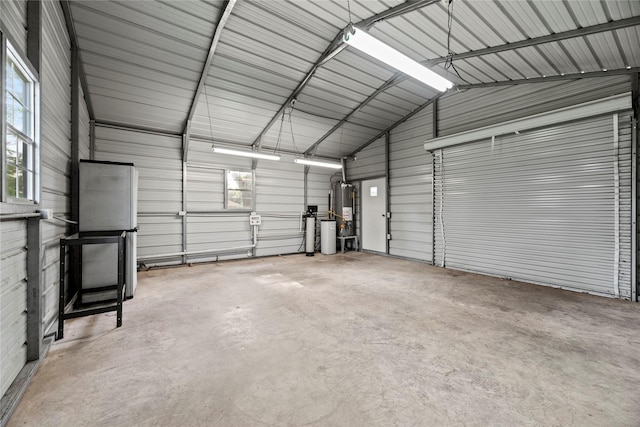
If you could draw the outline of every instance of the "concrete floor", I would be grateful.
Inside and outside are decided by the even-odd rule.
[[[439,268],[380,256],[352,252],[341,255],[307,257],[296,255],[140,272],[137,296],[125,304],[123,328],[116,329],[113,313],[68,321],[64,339],[54,344],[8,426],[263,426],[304,425],[327,426],[455,425],[640,426],[640,305]]]

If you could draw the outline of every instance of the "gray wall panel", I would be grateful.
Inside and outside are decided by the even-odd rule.
[[[96,160],[127,162],[133,163],[139,172],[138,203],[138,256],[143,256],[161,253],[182,251],[182,218],[177,215],[182,208],[182,168],[181,153],[182,143],[181,138],[164,135],[132,131],[101,126],[96,126]],[[147,265],[153,264],[147,261]]]
[[[439,107],[438,118],[439,136],[445,136],[489,125],[503,122],[602,98],[630,91],[629,76],[615,76],[608,78],[596,78],[573,81],[559,81],[555,82],[471,90],[460,92],[454,91],[441,98],[438,102]]]
[[[1,274],[0,287],[0,357],[2,361],[0,368],[0,397],[4,394],[26,362],[27,357],[26,348],[26,306],[27,292],[26,271],[27,254],[26,249],[26,221],[7,221],[0,223],[0,228],[2,235],[0,242],[0,270]]]
[[[55,215],[68,217],[70,213],[71,112],[70,43],[62,10],[59,2],[48,2],[43,2],[43,35],[41,81],[41,170],[42,207],[53,209]],[[59,278],[55,267],[49,267],[43,274],[42,287],[42,308],[45,333],[55,327],[57,302],[52,296],[57,295]],[[47,221],[42,224],[43,244],[49,238],[59,238],[69,231],[68,227],[60,223]],[[44,249],[46,263],[53,266],[58,263],[57,247]]]
[[[386,138],[382,137],[361,151],[356,154],[356,160],[350,159],[346,162],[347,170],[347,180],[351,181],[364,179],[372,177],[379,177],[385,175],[385,142]]]
[[[298,252],[301,246],[303,234],[300,230],[300,214],[304,209],[304,167],[290,162],[278,162],[260,161],[256,170],[256,211],[262,215],[262,224],[259,228],[256,256],[284,254]]]
[[[432,123],[432,107],[430,106],[393,130],[390,135],[390,205],[389,209],[391,213],[390,230],[392,239],[389,243],[389,253],[393,255],[428,261],[432,260],[432,233],[433,227],[432,198],[432,156],[423,149],[425,135],[431,135]]]
[[[22,52],[26,52],[27,40],[27,35],[26,31],[27,23],[27,0],[2,0],[0,3],[0,15],[2,18],[2,22],[9,34],[17,49]]]

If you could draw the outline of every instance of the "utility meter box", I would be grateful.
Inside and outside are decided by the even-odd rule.
[[[261,225],[261,216],[256,213],[257,212],[252,212],[250,216],[250,225],[253,226],[257,226]]]

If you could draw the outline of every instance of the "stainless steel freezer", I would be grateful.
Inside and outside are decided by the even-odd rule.
[[[126,238],[125,297],[130,299],[134,295],[137,283],[136,273],[137,241],[137,201],[138,173],[133,164],[82,160],[79,165],[79,232],[127,230]],[[107,244],[89,245],[82,248],[82,287],[86,289],[109,285],[117,282],[117,245]],[[115,292],[84,294],[81,303],[94,302],[114,298]]]

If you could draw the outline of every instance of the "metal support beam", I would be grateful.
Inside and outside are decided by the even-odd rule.
[[[359,111],[381,93],[387,89],[395,85],[399,77],[398,72],[392,78],[388,80],[381,86],[364,100],[320,138],[309,147],[304,153],[305,156],[313,153],[314,155],[318,146],[343,125],[355,114]]]
[[[385,238],[386,244],[386,254],[388,255],[390,252],[390,240],[388,237],[391,233],[391,216],[387,214],[389,214],[391,210],[390,199],[390,133],[388,130],[385,134],[385,183],[386,189],[385,212],[387,213],[386,218],[386,234]]]
[[[197,88],[192,101],[187,118],[184,126],[183,133],[187,133],[189,129],[202,92],[206,83],[206,79],[219,41],[223,30],[230,15],[235,5],[236,0],[227,0],[224,5],[221,13],[217,21],[216,27],[214,32],[205,63],[202,69]]]
[[[83,63],[79,49],[78,39],[73,20],[71,11],[70,0],[60,0],[69,37],[70,37],[72,50],[75,46],[78,50],[77,54],[79,63],[79,77],[90,120],[95,120],[95,116],[87,80],[86,79],[86,74],[84,70]]]
[[[637,164],[637,143],[638,121],[640,118],[640,73],[636,72],[631,77],[633,115],[632,124],[632,214],[631,240],[632,244],[631,277],[631,281],[632,291],[631,300],[635,302],[639,301],[638,296],[640,290],[637,282],[638,270],[638,266],[637,262],[638,258],[638,232],[637,228],[638,212],[637,208],[638,200],[638,196],[637,187],[638,183]]]
[[[439,105],[438,99],[436,99],[433,104],[432,113],[432,136],[433,138],[437,138],[439,133],[438,126],[438,103]]]
[[[41,233],[41,227],[40,216],[27,218],[27,223],[27,361],[33,361],[39,359],[41,352],[42,338],[43,334],[42,325],[41,292],[42,270]]]
[[[275,122],[276,122],[283,112],[302,91],[306,86],[319,68],[343,49],[342,38],[346,27],[339,31],[318,59],[275,114],[252,143],[252,147],[259,148],[262,142],[262,138]],[[421,0],[417,1],[408,1],[358,22],[354,25],[360,28],[368,29],[377,23],[410,12],[437,2],[437,0]],[[347,116],[351,115],[365,104],[361,105],[356,110]],[[312,150],[307,150],[307,152],[315,151],[316,147]],[[348,119],[343,119],[342,124]],[[325,139],[330,133],[323,137]],[[318,145],[321,141],[316,143]]]
[[[189,134],[188,132],[183,135],[183,150],[182,173],[182,210],[185,214],[182,217],[182,249],[185,253],[182,257],[182,263],[187,264],[187,257],[186,253],[188,250],[187,228],[188,224],[186,212],[187,212],[187,190],[188,180],[187,167],[188,169],[187,160],[187,156],[189,144]]]
[[[96,125],[95,120],[90,120],[90,159],[95,161],[96,141],[96,134],[95,136]]]
[[[604,24],[600,24],[548,35],[486,48],[453,55],[451,58],[453,61],[460,60],[522,48],[579,37],[636,26],[640,24],[640,15],[635,17],[608,22]],[[422,63],[428,66],[446,62],[448,58],[446,56],[425,61]]]
[[[38,0],[28,0],[27,5],[27,57],[38,73],[40,73],[40,67],[42,56],[42,24],[42,3]]]
[[[80,125],[80,89],[79,84],[80,64],[79,51],[77,46],[72,46],[71,51],[71,220],[77,222],[79,218],[79,153],[80,139],[79,135]],[[78,232],[78,225],[72,224],[72,233]]]
[[[492,82],[471,84],[456,85],[455,88],[462,90],[470,89],[494,87],[519,85],[522,84],[545,83],[553,81],[573,80],[591,78],[598,78],[623,75],[630,75],[639,72],[640,68],[638,66],[637,68],[619,69],[604,71],[600,71],[549,76],[525,79],[518,79]]]
[[[383,130],[371,139],[345,157],[352,157],[377,140],[385,135],[386,133],[391,131],[401,124],[405,122],[415,115],[419,113],[438,99],[444,94],[438,94],[438,95],[419,106],[410,113],[405,116],[387,128]]]

